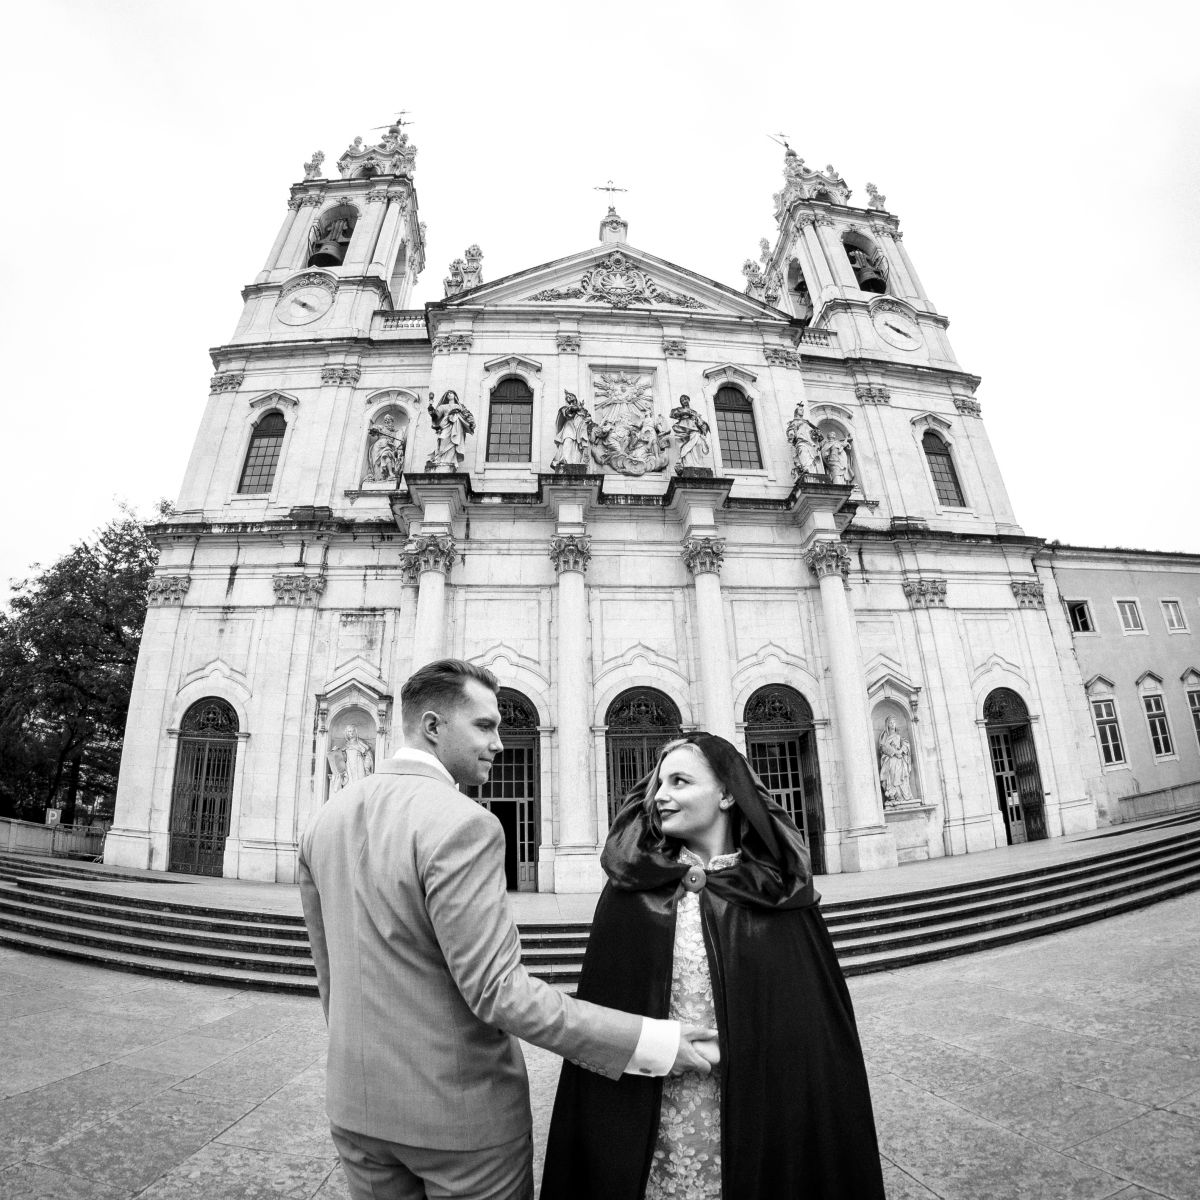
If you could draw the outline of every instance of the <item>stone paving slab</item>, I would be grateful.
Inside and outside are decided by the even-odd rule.
[[[888,1197],[899,1200],[1200,1200],[1200,894],[1059,934],[970,956],[850,980],[872,1084]],[[325,1029],[315,999],[157,980],[0,948],[0,1200],[266,1200],[349,1200],[323,1117]],[[526,1046],[539,1171],[559,1067],[553,1054]]]

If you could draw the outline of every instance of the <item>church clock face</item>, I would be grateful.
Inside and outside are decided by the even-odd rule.
[[[283,323],[290,325],[303,325],[316,320],[327,312],[332,305],[333,297],[329,290],[321,286],[309,285],[295,289],[281,298],[276,308],[276,318]]]
[[[891,308],[881,308],[872,313],[872,321],[878,335],[887,343],[900,350],[915,350],[921,346],[923,339],[917,322],[905,313]]]

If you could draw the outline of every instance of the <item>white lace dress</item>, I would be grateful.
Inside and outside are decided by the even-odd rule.
[[[658,1134],[644,1197],[649,1200],[671,1197],[681,1200],[721,1200],[721,1122],[719,1073],[715,1071],[705,1077],[693,1072],[665,1078]],[[709,967],[702,933],[699,892],[684,892],[678,902],[669,1016],[684,1023],[716,1028],[716,1015]],[[740,859],[738,853],[716,857],[706,866],[700,857],[683,847],[679,862],[713,871],[732,866]]]

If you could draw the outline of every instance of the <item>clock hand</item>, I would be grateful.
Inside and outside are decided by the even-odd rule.
[[[895,325],[890,322],[885,322],[885,324],[888,328],[905,337],[913,337],[912,333],[907,329]]]

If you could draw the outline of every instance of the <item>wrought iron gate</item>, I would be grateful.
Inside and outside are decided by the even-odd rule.
[[[170,827],[169,870],[211,876],[222,875],[225,842],[228,836],[237,744],[238,722],[232,707],[220,699],[210,698],[195,703],[185,714],[180,731],[171,806]]]
[[[609,821],[613,819],[634,786],[652,769],[663,746],[682,735],[680,716],[677,706],[664,694],[652,688],[637,688],[624,692],[613,701],[606,716],[606,747]]]

